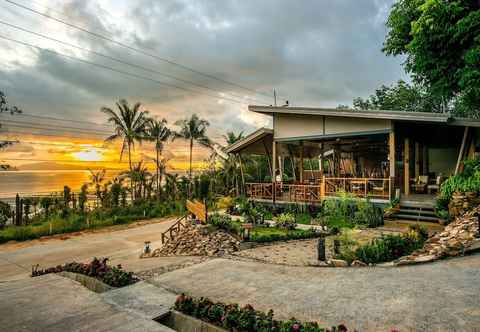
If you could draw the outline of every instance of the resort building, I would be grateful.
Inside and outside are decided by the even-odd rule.
[[[227,153],[267,155],[269,161],[271,180],[258,183],[246,183],[246,194],[253,199],[272,202],[297,202],[316,203],[329,196],[334,196],[343,191],[384,203],[397,198],[404,202],[411,201],[432,206],[435,196],[444,178],[461,171],[464,160],[475,156],[480,147],[480,120],[455,118],[448,114],[396,111],[364,110],[344,110],[321,108],[293,107],[249,106],[250,111],[271,116],[273,120],[273,129],[261,128],[228,148]],[[286,158],[298,169],[292,181],[282,181]]]

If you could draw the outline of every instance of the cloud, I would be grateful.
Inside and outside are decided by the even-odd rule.
[[[141,101],[152,114],[166,118],[170,124],[195,112],[211,122],[210,135],[220,141],[225,130],[248,131],[270,124],[268,118],[249,113],[246,104],[273,104],[273,88],[277,90],[279,103],[289,100],[292,106],[335,106],[339,104],[351,104],[353,97],[370,95],[380,84],[388,84],[406,77],[401,66],[402,59],[387,57],[380,52],[386,31],[384,23],[393,0],[337,1],[310,0],[299,2],[284,0],[245,1],[175,0],[106,1],[101,3],[91,0],[75,0],[67,2],[51,0],[47,4],[55,10],[49,12],[52,16],[66,16],[68,21],[160,57],[175,61],[223,80],[219,81],[132,51],[55,22],[7,6],[7,17],[11,22],[77,45],[193,82],[210,87],[213,91],[163,77],[151,71],[145,71],[116,63],[94,55],[76,50],[8,29],[6,33],[11,37],[82,58],[82,59],[140,75],[169,84],[175,84],[193,91],[186,91],[124,75],[78,62],[44,51],[37,51],[1,40],[0,46],[7,51],[0,58],[5,65],[0,71],[0,89],[5,90],[11,99],[28,113],[104,123],[106,117],[98,111],[103,106],[114,107],[114,102],[120,98],[126,98],[132,102]],[[241,100],[243,104],[211,97],[204,94]]]

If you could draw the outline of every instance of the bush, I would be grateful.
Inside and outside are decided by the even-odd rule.
[[[108,258],[104,258],[100,259],[94,258],[89,264],[73,262],[62,265],[45,269],[38,269],[38,266],[32,269],[32,277],[40,276],[45,274],[62,272],[63,271],[81,274],[97,279],[113,287],[123,287],[134,283],[139,280],[134,276],[132,272],[127,272],[122,269],[121,265],[114,266],[110,266],[107,264]]]
[[[443,200],[449,201],[451,198],[454,192],[480,192],[480,158],[464,161],[464,169],[462,173],[449,177],[441,186],[440,191],[440,195]]]
[[[224,328],[230,331],[247,332],[319,332],[331,331],[327,329],[320,328],[316,322],[306,322],[304,323],[293,318],[286,321],[278,321],[274,319],[274,313],[272,309],[266,313],[256,310],[250,305],[246,304],[243,308],[236,304],[226,304],[219,302],[214,302],[205,298],[193,298],[184,294],[177,297],[174,307],[174,309],[183,313],[216,325]],[[339,331],[344,332],[348,330],[342,325],[336,327],[332,327],[332,331]]]
[[[367,200],[363,201],[358,201],[357,210],[354,214],[354,223],[358,225],[363,225],[372,228],[382,226],[384,223],[384,214],[382,209],[373,205],[370,201]]]
[[[410,229],[407,233],[400,235],[392,235],[394,234],[385,235],[378,239],[373,240],[371,243],[358,247],[355,251],[355,258],[360,260],[365,263],[372,264],[391,261],[403,256],[411,254],[415,250],[420,249],[423,245],[428,236],[427,231],[423,228],[417,226]]]
[[[306,239],[318,237],[321,235],[313,230],[293,230],[281,232],[282,231],[276,232],[275,229],[271,229],[272,231],[267,233],[259,232],[254,229],[251,236],[251,241],[261,243],[265,243],[279,241]]]
[[[232,219],[229,215],[225,215],[219,214],[216,213],[209,216],[208,221],[208,223],[217,228],[217,229],[221,229],[226,231],[229,232],[233,230],[234,229],[234,225],[233,224]]]
[[[295,217],[293,214],[289,213],[283,213],[278,216],[274,218],[277,227],[282,228],[288,230],[294,230],[296,227],[296,222]]]

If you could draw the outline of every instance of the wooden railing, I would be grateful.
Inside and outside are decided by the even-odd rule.
[[[275,185],[276,191],[276,199],[281,201],[302,202],[317,202],[329,196],[336,196],[341,192],[351,193],[361,198],[372,198],[389,199],[391,182],[389,178],[348,178],[324,177],[319,184],[288,184],[278,183]],[[247,183],[246,188],[247,196],[252,198],[261,199],[273,199],[273,183]]]
[[[179,233],[181,229],[186,227],[187,220],[187,216],[185,215],[176,220],[176,221],[172,226],[162,233],[161,234],[161,240],[163,245],[167,240],[173,240],[175,236]]]

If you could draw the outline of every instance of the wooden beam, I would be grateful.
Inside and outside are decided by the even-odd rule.
[[[390,173],[390,177],[395,177],[395,162],[396,158],[395,153],[395,132],[392,130],[389,135],[389,163]]]
[[[429,173],[428,164],[428,149],[427,145],[424,144],[423,146],[422,153],[422,161],[423,165],[422,170],[423,174],[426,175]]]
[[[304,179],[304,146],[303,141],[300,141],[300,167],[299,171],[300,183],[303,183]]]
[[[410,149],[409,144],[409,138],[405,138],[404,141],[404,191],[405,195],[409,195],[410,193],[410,157],[409,153]]]
[[[466,126],[464,132],[463,138],[461,144],[460,149],[454,174],[457,175],[460,169],[461,164],[462,162],[465,149],[469,128],[470,127]]]
[[[273,141],[272,148],[272,201],[274,205],[276,201],[276,183],[277,157],[276,159],[277,154],[276,149],[277,151],[277,143],[274,139]]]
[[[414,155],[415,161],[415,178],[417,178],[421,175],[420,172],[420,144],[419,142],[415,142],[415,157]]]

